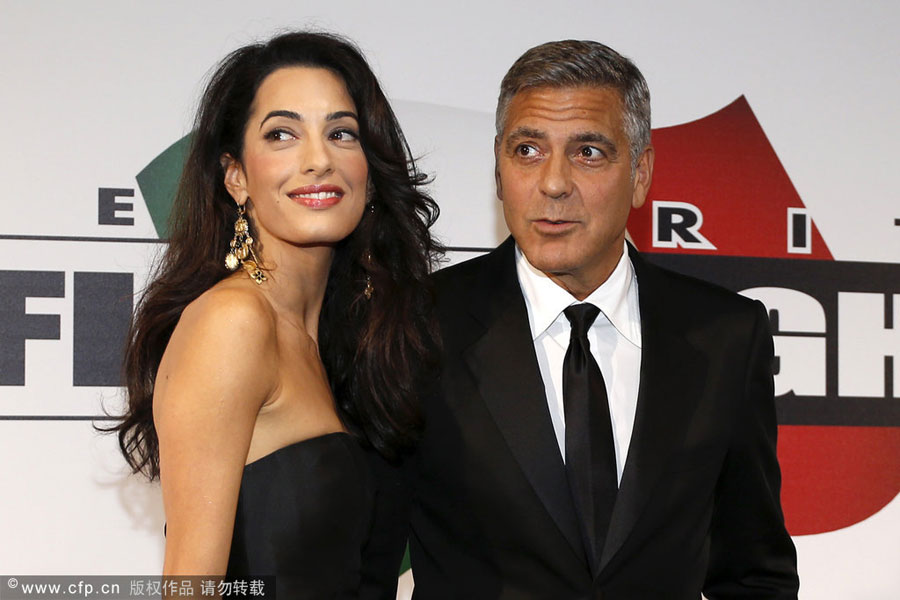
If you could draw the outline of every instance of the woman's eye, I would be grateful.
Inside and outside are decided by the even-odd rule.
[[[340,129],[334,131],[329,135],[330,139],[337,141],[345,142],[349,142],[358,140],[358,134],[352,130],[346,129]]]
[[[267,140],[278,141],[286,141],[294,137],[291,133],[286,130],[282,129],[274,129],[266,134],[265,137]]]

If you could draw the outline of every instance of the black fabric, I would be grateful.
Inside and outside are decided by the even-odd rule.
[[[227,576],[237,578],[274,574],[278,598],[321,598],[356,599],[361,585],[362,558],[372,524],[375,488],[367,458],[356,440],[347,433],[337,432],[305,440],[280,449],[246,466],[241,483]]]
[[[571,325],[570,342],[563,363],[563,396],[566,427],[565,432],[566,467],[567,478],[581,525],[586,552],[594,576],[599,570],[599,561],[616,497],[617,483],[615,449],[605,383],[602,374],[591,352],[587,332],[600,313],[599,308],[588,303],[569,306],[564,312]]]

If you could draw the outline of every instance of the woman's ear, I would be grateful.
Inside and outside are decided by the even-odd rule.
[[[224,184],[228,192],[239,206],[243,206],[249,195],[246,188],[246,177],[241,163],[228,153],[221,155],[220,162],[224,172]]]

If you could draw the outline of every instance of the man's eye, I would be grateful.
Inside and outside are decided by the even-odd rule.
[[[282,129],[275,129],[265,134],[265,139],[275,141],[286,141],[294,137],[291,133],[286,130]]]
[[[537,150],[532,146],[527,144],[523,144],[516,147],[515,152],[518,156],[525,157],[532,157],[537,154]]]
[[[346,142],[357,141],[359,137],[357,133],[349,129],[338,129],[329,134],[329,138],[336,141]]]
[[[591,146],[584,146],[578,151],[578,155],[583,158],[594,159],[598,159],[603,157],[604,153],[599,149],[595,147]]]

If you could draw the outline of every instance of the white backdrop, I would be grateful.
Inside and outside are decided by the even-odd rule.
[[[28,2],[0,1],[0,171],[3,194],[0,228],[0,271],[63,272],[63,296],[25,299],[25,313],[59,315],[59,338],[25,341],[24,385],[0,385],[0,574],[151,574],[161,570],[164,520],[158,488],[126,475],[113,438],[95,435],[89,421],[63,419],[101,414],[101,399],[114,411],[119,399],[117,387],[73,386],[76,272],[132,272],[138,290],[159,244],[121,241],[157,237],[134,177],[156,156],[187,133],[204,74],[230,50],[283,29],[313,26],[343,33],[359,42],[381,79],[423,168],[437,176],[431,190],[443,209],[437,230],[447,244],[458,247],[492,247],[507,234],[493,193],[492,116],[500,79],[512,61],[530,46],[553,39],[570,38],[601,40],[634,59],[650,83],[655,128],[695,121],[744,95],[837,261],[897,262],[900,255],[900,211],[893,168],[900,159],[897,101],[900,96],[900,6],[895,2],[666,2],[459,2],[436,4],[409,1],[252,2]],[[900,498],[896,498],[869,519],[838,531],[797,537],[803,599],[900,598]],[[134,189],[129,225],[98,224],[98,188]],[[11,328],[16,314],[0,312],[0,328]],[[451,261],[470,255],[457,251]]]

